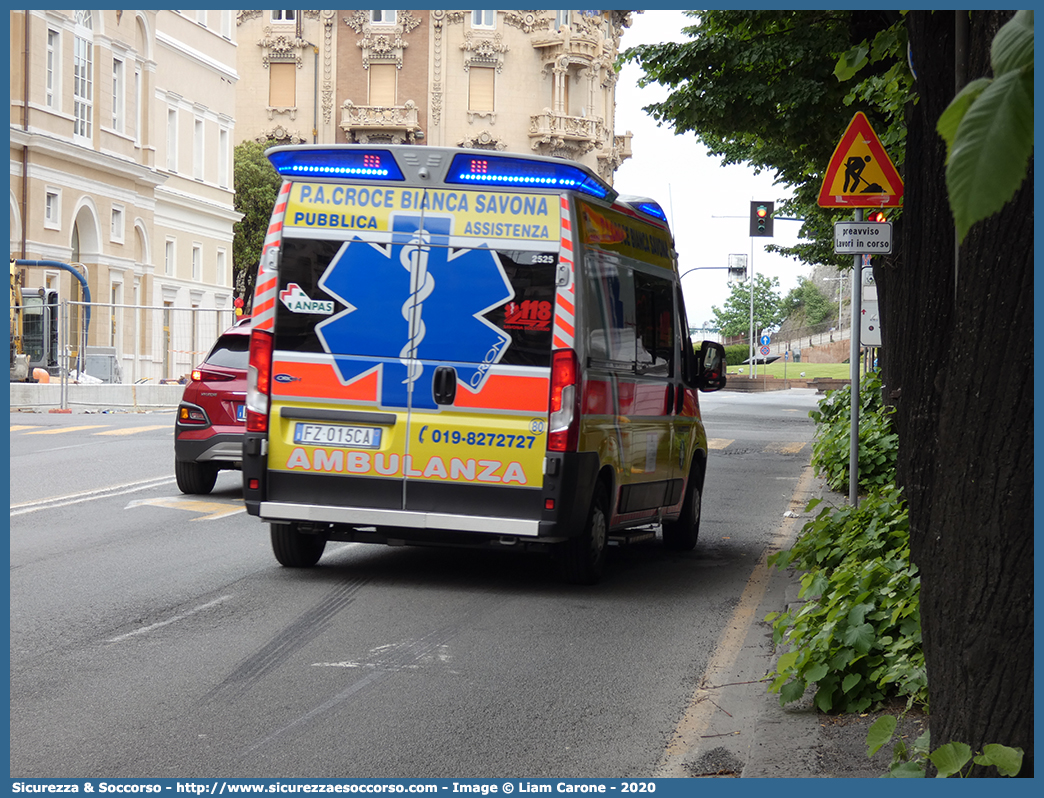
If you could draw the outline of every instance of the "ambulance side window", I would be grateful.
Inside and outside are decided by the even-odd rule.
[[[670,281],[638,272],[634,273],[636,312],[636,360],[638,373],[645,375],[670,377],[674,374],[675,330],[674,292]]]
[[[587,349],[590,363],[616,372],[633,373],[635,369],[635,309],[633,276],[630,269],[611,258],[598,253],[589,253],[585,261],[586,283],[584,323],[587,340]]]

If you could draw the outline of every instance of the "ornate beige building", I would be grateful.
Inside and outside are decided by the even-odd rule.
[[[236,116],[237,141],[270,138],[287,143],[417,143],[550,155],[580,161],[611,182],[614,171],[630,154],[630,133],[615,134],[615,61],[623,29],[630,23],[628,11],[401,10],[377,11],[237,11],[238,73]]]
[[[125,381],[175,378],[189,371],[231,318],[233,225],[240,217],[233,209],[232,170],[237,75],[234,11],[63,11],[10,11],[10,246],[13,259],[70,263],[87,282],[92,302],[108,305],[93,309],[86,345],[113,349]],[[80,282],[70,273],[54,267],[24,267],[25,286],[57,290],[61,300],[82,300]],[[81,331],[83,308],[71,307],[70,329]]]

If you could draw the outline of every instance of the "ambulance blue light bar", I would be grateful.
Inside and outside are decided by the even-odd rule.
[[[386,150],[302,149],[275,149],[266,153],[279,174],[291,178],[343,178],[403,181],[404,177],[391,153]]]
[[[445,183],[481,186],[490,186],[524,188],[541,188],[561,190],[574,190],[602,199],[613,201],[617,194],[612,188],[578,166],[565,161],[557,163],[501,156],[474,155],[467,153],[461,153],[454,156],[445,179]]]

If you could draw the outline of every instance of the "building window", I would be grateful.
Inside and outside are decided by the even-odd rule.
[[[124,128],[125,95],[124,74],[124,61],[113,57],[112,68],[112,127],[117,133],[122,133]]]
[[[47,34],[46,73],[46,105],[51,108],[57,109],[60,104],[59,99],[58,84],[60,73],[60,34],[56,31],[48,29]]]
[[[45,210],[44,219],[45,227],[52,229],[59,229],[61,212],[60,205],[60,190],[49,188],[45,190]]]
[[[197,10],[197,21],[202,27],[207,27],[207,10]]]
[[[373,10],[370,12],[371,16],[371,24],[377,24],[392,25],[396,23],[396,10]]]
[[[295,20],[295,16],[296,12],[293,10],[274,10],[270,12],[271,16],[271,21],[274,23],[293,23]]]
[[[496,18],[496,10],[472,10],[472,28],[476,28],[491,29],[495,28]]]
[[[177,172],[177,140],[178,112],[176,108],[168,108],[167,131],[167,152],[166,157],[167,169],[172,172]]]
[[[134,75],[134,85],[135,107],[136,118],[135,125],[135,144],[140,145],[142,142],[141,132],[142,124],[142,82],[141,67],[136,64]]]
[[[556,31],[563,27],[569,27],[570,23],[571,11],[567,10],[555,10],[555,17],[554,28]]]
[[[167,239],[165,245],[165,256],[164,267],[166,275],[173,275],[175,271],[175,241],[172,239]]]
[[[220,28],[222,36],[227,39],[231,39],[232,17],[233,11],[229,10],[222,10],[220,13]]]
[[[195,243],[192,250],[192,280],[200,283],[202,279],[202,255],[201,246]]]
[[[110,239],[117,243],[122,243],[124,239],[124,208],[121,206],[113,205],[111,212]]]
[[[270,78],[269,107],[276,108],[292,108],[296,106],[296,64],[292,62],[271,62],[269,66]]]
[[[74,39],[74,136],[87,139],[92,138],[93,92],[93,42],[78,35]]]
[[[369,106],[396,106],[396,89],[397,69],[395,64],[371,64],[369,68]]]
[[[194,124],[193,155],[193,177],[197,180],[203,180],[204,174],[204,120],[200,118],[196,118]]]
[[[494,102],[495,72],[494,67],[484,67],[470,66],[469,71],[469,111],[490,112],[495,111]]]
[[[218,175],[219,185],[223,188],[227,188],[229,184],[228,179],[228,168],[229,154],[228,150],[229,140],[229,130],[222,127],[219,131],[218,160]]]
[[[217,272],[215,280],[216,284],[224,286],[229,285],[229,277],[226,273],[227,265],[226,250],[219,248],[216,253],[215,267]]]

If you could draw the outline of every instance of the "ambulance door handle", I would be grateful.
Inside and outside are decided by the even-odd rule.
[[[433,380],[433,395],[436,403],[442,405],[450,405],[454,403],[456,388],[456,373],[454,367],[444,366],[436,368]]]

